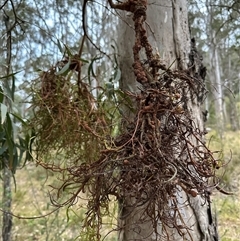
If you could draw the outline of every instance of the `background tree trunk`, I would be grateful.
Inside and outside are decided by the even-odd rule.
[[[213,4],[212,0],[208,1],[208,0],[206,2],[207,11],[208,13],[208,17],[207,22],[209,27],[208,30],[208,34],[210,45],[210,56],[209,54],[210,59],[209,64],[210,62],[210,75],[209,77],[211,85],[211,90],[213,94],[215,110],[215,117],[217,125],[218,132],[220,136],[221,140],[223,138],[224,126],[224,114],[223,99],[224,101],[222,86],[220,71],[219,54],[218,47],[216,39],[216,32],[213,28],[213,24],[214,14],[212,4]]]
[[[148,203],[140,207],[136,208],[132,207],[133,199],[128,197],[121,201],[120,206],[120,211],[119,222],[121,229],[119,239],[123,241],[132,240],[179,240],[210,241],[218,240],[216,229],[211,213],[210,204],[198,196],[194,198],[190,196],[183,191],[176,194],[179,204],[179,210],[184,220],[181,220],[190,228],[180,233],[175,229],[163,227],[159,221],[159,226],[154,228],[151,221],[144,211]],[[187,14],[187,1],[183,0],[161,1],[161,4],[153,0],[148,2],[147,21],[146,28],[150,43],[160,55],[161,60],[165,62],[167,66],[173,69],[187,69],[189,62],[189,56],[191,48]],[[120,21],[118,31],[119,60],[122,74],[120,87],[124,90],[133,91],[138,91],[132,68],[133,59],[132,54],[132,49],[134,42],[134,27],[131,13],[120,13],[122,18]],[[202,112],[200,105],[201,98],[193,99],[189,96],[187,108],[192,115],[194,121],[200,130],[203,130]],[[190,66],[193,76],[198,70],[199,60],[194,57],[194,62],[190,63],[196,67]],[[195,52],[197,54],[194,45],[193,47]],[[129,116],[129,113],[125,115]]]
[[[223,98],[222,84],[221,82],[220,69],[218,52],[216,44],[214,42],[214,38],[213,40],[210,56],[210,62],[211,74],[210,79],[212,86],[212,94],[213,92],[215,106],[216,120],[218,131],[221,138],[223,137],[224,127],[224,117]]]
[[[3,164],[2,175],[3,186],[2,203],[3,214],[2,221],[2,240],[5,241],[10,241],[11,239],[12,222],[12,218],[11,214],[8,214],[11,212],[12,202],[12,198],[11,177],[12,173],[9,167],[9,162],[6,157],[5,158],[3,153],[2,156],[2,160]],[[5,14],[4,19],[5,26],[7,35],[6,38],[6,62],[5,75],[8,76],[11,72],[12,48],[12,44],[10,24],[9,21],[10,17]],[[10,78],[6,78],[3,82],[4,87],[10,86],[11,81]],[[11,108],[11,104],[9,99],[7,97],[5,100],[6,105],[10,108]]]

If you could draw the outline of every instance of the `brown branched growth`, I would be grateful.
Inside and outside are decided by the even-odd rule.
[[[115,139],[111,145],[109,142],[105,149],[101,150],[102,155],[97,161],[88,165],[83,164],[69,168],[69,177],[60,189],[61,190],[69,186],[78,184],[79,188],[72,197],[64,205],[70,205],[74,203],[74,200],[87,190],[90,198],[89,203],[89,210],[87,214],[87,218],[89,225],[97,220],[101,220],[102,214],[101,210],[105,210],[110,200],[110,196],[114,196],[121,200],[128,198],[135,200],[128,209],[132,210],[135,207],[143,205],[147,202],[146,213],[151,219],[155,230],[160,220],[163,225],[176,228],[181,233],[186,224],[184,223],[179,224],[179,220],[182,220],[178,207],[177,194],[180,189],[184,190],[187,194],[193,197],[200,195],[204,198],[208,199],[209,187],[208,178],[212,177],[216,181],[212,186],[217,185],[218,180],[215,176],[215,170],[221,166],[221,162],[215,159],[212,153],[205,144],[203,140],[204,133],[200,131],[184,106],[185,101],[182,89],[191,93],[191,78],[177,73],[173,73],[169,70],[159,78],[158,83],[152,83],[147,90],[143,90],[140,94],[130,94],[136,101],[138,105],[136,117],[133,122],[127,126],[127,131]],[[131,215],[130,211],[124,215]]]
[[[84,164],[68,168],[70,178],[65,181],[60,190],[77,183],[80,187],[69,200],[63,204],[68,205],[74,204],[74,200],[87,190],[90,196],[86,221],[90,225],[99,219],[97,226],[101,226],[102,210],[106,210],[110,200],[110,196],[115,196],[119,200],[130,199],[134,200],[125,216],[130,215],[133,208],[148,203],[145,212],[152,221],[155,231],[159,221],[165,226],[176,228],[181,235],[183,229],[188,232],[188,228],[181,217],[177,196],[178,190],[184,190],[186,194],[195,197],[199,195],[207,199],[209,194],[209,177],[214,180],[213,187],[219,183],[214,171],[223,164],[214,158],[213,154],[204,143],[204,131],[199,129],[186,106],[186,102],[197,97],[196,87],[199,83],[203,86],[202,79],[197,79],[198,76],[191,76],[185,71],[167,69],[161,62],[159,56],[153,54],[152,48],[148,41],[144,24],[146,19],[147,1],[143,0],[128,0],[120,4],[115,4],[109,0],[110,7],[133,13],[133,18],[135,29],[135,42],[133,48],[134,61],[133,66],[136,81],[142,84],[143,88],[140,94],[128,93],[137,103],[137,113],[134,120],[126,127],[127,131],[111,142],[107,142],[106,148],[101,151],[101,157],[96,161],[88,165]],[[148,69],[141,62],[140,53],[143,49],[147,57]],[[161,69],[164,73],[159,73]],[[98,238],[100,233],[98,228]]]
[[[148,203],[145,212],[152,221],[155,231],[160,220],[163,226],[174,227],[180,234],[184,231],[188,232],[188,228],[181,217],[177,195],[179,190],[184,190],[186,194],[195,197],[199,195],[207,199],[209,194],[209,188],[217,186],[218,182],[215,172],[223,163],[214,158],[213,154],[204,143],[204,131],[199,129],[187,106],[187,102],[197,98],[199,85],[203,86],[201,75],[191,75],[186,71],[172,70],[161,64],[159,56],[153,54],[152,48],[148,41],[144,24],[146,18],[147,0],[128,0],[120,4],[115,4],[109,0],[109,4],[113,8],[132,12],[135,29],[135,42],[133,48],[134,61],[133,66],[136,79],[143,86],[140,93],[127,93],[130,97],[136,101],[137,105],[135,119],[126,126],[126,131],[114,139],[108,138],[106,119],[100,105],[98,106],[90,92],[88,86],[81,80],[80,71],[81,65],[74,63],[73,69],[78,70],[78,79],[74,86],[67,76],[56,75],[56,66],[44,73],[39,79],[41,86],[40,91],[36,91],[35,100],[36,117],[33,125],[39,127],[39,139],[41,143],[42,152],[49,148],[67,150],[69,155],[78,153],[77,162],[69,162],[67,168],[58,167],[40,163],[46,168],[65,173],[62,185],[58,188],[57,197],[64,191],[69,189],[71,193],[70,198],[61,204],[51,201],[57,206],[72,206],[77,199],[88,194],[88,211],[86,215],[85,225],[96,229],[97,241],[101,238],[100,231],[103,213],[107,213],[110,199],[113,195],[119,200],[129,199],[134,200],[126,216],[131,214],[132,208]],[[147,57],[148,69],[141,63],[140,52],[143,48]],[[211,187],[207,181],[210,177],[214,181]]]

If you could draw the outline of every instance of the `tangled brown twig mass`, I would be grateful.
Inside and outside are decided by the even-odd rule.
[[[148,41],[143,25],[146,18],[147,1],[141,0],[130,0],[120,4],[114,4],[109,0],[111,7],[132,12],[135,25],[136,36],[133,51],[134,58],[133,69],[137,80],[142,86],[140,93],[126,93],[135,101],[137,105],[135,118],[126,127],[126,131],[111,141],[108,137],[110,133],[107,129],[108,125],[102,109],[95,101],[86,84],[78,80],[81,85],[77,84],[75,90],[70,80],[66,81],[66,76],[56,75],[56,69],[52,68],[41,76],[41,90],[35,98],[36,113],[35,126],[39,126],[39,139],[42,152],[48,149],[63,149],[69,151],[69,155],[77,153],[79,161],[71,163],[65,168],[57,168],[57,171],[68,173],[57,193],[65,190],[69,187],[74,186],[74,190],[68,200],[60,205],[73,205],[76,199],[83,193],[87,192],[89,197],[88,210],[85,224],[89,226],[93,224],[97,226],[97,235],[99,239],[103,212],[107,210],[111,196],[115,196],[118,200],[134,197],[133,208],[147,203],[146,213],[151,219],[155,228],[160,220],[164,226],[174,227],[181,232],[179,224],[174,213],[178,212],[178,205],[176,197],[177,190],[181,189],[193,197],[200,195],[207,199],[209,187],[208,179],[211,178],[217,182],[214,171],[222,165],[214,158],[213,154],[204,143],[204,131],[200,130],[186,103],[198,96],[197,89],[202,83],[201,74],[191,74],[192,69],[188,71],[171,70],[161,63],[159,56],[153,54],[151,46]],[[142,64],[139,54],[141,49],[144,49],[147,57],[148,68]],[[54,170],[54,165],[39,164]],[[168,201],[172,199],[172,206]]]
[[[215,171],[219,164],[202,140],[204,135],[197,127],[183,106],[185,101],[179,90],[183,85],[187,88],[189,84],[183,80],[175,79],[167,74],[161,77],[160,82],[153,85],[145,91],[135,97],[138,104],[138,110],[135,120],[127,127],[128,131],[117,138],[112,145],[102,151],[102,157],[91,165],[82,165],[69,168],[71,179],[67,182],[79,183],[78,194],[83,191],[86,184],[91,183],[89,190],[92,198],[91,203],[92,213],[107,201],[112,194],[120,200],[130,196],[136,199],[135,207],[148,202],[148,207],[147,214],[154,220],[161,220],[165,225],[176,226],[175,220],[169,217],[169,209],[165,208],[169,200],[173,199],[180,187],[187,193],[194,197],[200,195],[207,197],[209,186],[207,179],[215,176]],[[162,211],[157,218],[155,208]],[[175,87],[168,87],[170,81]],[[171,209],[177,211],[177,205]]]

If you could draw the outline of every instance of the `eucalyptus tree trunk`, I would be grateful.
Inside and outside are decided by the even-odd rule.
[[[237,107],[236,103],[237,103],[235,98],[234,97],[233,93],[230,91],[228,91],[227,94],[228,97],[230,102],[229,105],[230,110],[229,113],[229,119],[232,131],[236,131],[240,129],[240,125],[239,120]],[[229,82],[228,84],[228,88],[231,90],[233,90],[233,82],[231,79],[231,74],[233,70],[232,71],[231,57],[232,56],[228,55],[228,73],[227,77]]]
[[[208,30],[207,28],[210,45],[210,52],[209,56],[210,60],[210,73],[209,77],[211,85],[211,89],[214,98],[215,114],[217,126],[218,131],[221,138],[223,137],[224,127],[224,115],[223,98],[223,94],[221,78],[220,71],[220,63],[219,59],[218,46],[216,36],[216,32],[213,28],[213,24],[214,14],[212,4],[216,1],[208,0],[206,2],[206,6],[208,14],[207,25],[208,23]]]
[[[211,212],[210,203],[203,199],[199,196],[193,197],[185,192],[179,187],[180,192],[175,195],[178,200],[178,209],[183,219],[180,223],[184,223],[190,228],[182,232],[173,228],[165,226],[159,221],[157,227],[153,227],[152,223],[145,211],[148,203],[137,207],[133,207],[131,198],[127,197],[120,202],[120,210],[119,223],[120,227],[119,240],[123,241],[144,240],[148,241],[157,240],[172,240],[213,241],[218,240],[216,228]],[[158,1],[152,0],[148,2],[147,18],[145,26],[150,43],[155,49],[155,53],[159,53],[161,60],[165,62],[166,66],[172,69],[188,70],[194,75],[200,60],[196,58],[197,54],[193,38],[191,50],[191,41],[189,31],[187,13],[187,0],[166,0]],[[132,50],[134,43],[134,27],[131,14],[120,12],[121,16],[118,31],[119,62],[121,67],[122,77],[120,86],[123,90],[132,91],[140,91],[136,83],[132,68],[133,59]],[[201,107],[202,93],[199,93],[198,98],[194,99],[188,96],[187,108],[199,129],[204,130]],[[125,112],[125,116],[131,118],[131,114]],[[189,60],[190,52],[192,57],[192,61]],[[156,212],[161,212],[161,210],[156,210]],[[201,92],[201,88],[197,91]],[[205,74],[203,69],[203,76]]]
[[[220,70],[219,58],[218,49],[215,42],[215,38],[212,34],[212,41],[210,51],[210,62],[211,74],[210,79],[212,86],[212,92],[214,96],[215,108],[216,122],[220,137],[222,138],[224,130],[224,116],[223,97],[222,85],[221,81]]]

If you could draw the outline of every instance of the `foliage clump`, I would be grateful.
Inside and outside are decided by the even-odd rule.
[[[58,62],[57,66],[53,67],[46,72],[42,72],[39,78],[34,83],[32,87],[33,93],[32,107],[34,111],[34,117],[31,124],[35,128],[37,135],[37,140],[36,144],[37,148],[37,152],[40,156],[46,154],[54,154],[64,152],[64,156],[69,158],[76,163],[81,160],[91,160],[102,147],[103,139],[108,133],[109,129],[103,111],[94,98],[92,94],[88,89],[88,85],[74,75],[78,71],[66,69],[67,73],[59,71],[59,65],[63,68]]]

